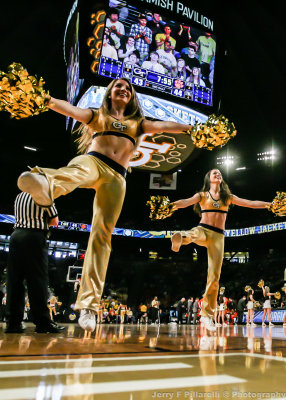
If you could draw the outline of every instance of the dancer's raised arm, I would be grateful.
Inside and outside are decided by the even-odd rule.
[[[266,208],[271,204],[270,202],[260,201],[257,200],[253,201],[245,199],[240,198],[235,195],[232,195],[232,204],[239,206],[256,209],[261,209]]]
[[[147,120],[145,119],[142,124],[142,128],[144,133],[160,133],[164,132],[169,133],[182,133],[185,131],[191,130],[193,125],[183,124],[171,121],[153,121]]]
[[[199,202],[200,200],[200,195],[201,194],[197,193],[195,195],[189,198],[185,199],[178,200],[174,202],[170,203],[173,205],[173,209],[176,210],[180,208],[185,208],[189,206],[193,205]]]
[[[83,123],[87,124],[91,119],[93,114],[91,109],[84,109],[74,106],[68,102],[67,101],[54,98],[47,95],[50,99],[48,106],[50,109],[54,111],[69,117],[73,118],[82,123]]]

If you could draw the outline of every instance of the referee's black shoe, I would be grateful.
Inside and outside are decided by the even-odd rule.
[[[60,326],[55,323],[55,322],[52,321],[46,325],[38,325],[36,326],[35,331],[37,333],[61,333],[65,328],[64,326]]]
[[[24,325],[22,323],[16,324],[11,324],[7,323],[5,331],[5,333],[23,333],[25,329]]]

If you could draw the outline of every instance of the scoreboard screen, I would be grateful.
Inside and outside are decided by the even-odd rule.
[[[216,38],[212,32],[195,27],[184,19],[172,20],[160,13],[143,8],[143,4],[138,8],[130,5],[125,2],[110,0],[106,15],[103,33],[102,44],[97,73],[102,76],[113,79],[123,77],[129,78],[134,85],[151,90],[161,96],[163,92],[171,96],[207,106],[213,106],[213,97],[214,75],[216,52]]]

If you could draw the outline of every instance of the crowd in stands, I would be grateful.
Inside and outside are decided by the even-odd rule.
[[[117,8],[111,8],[109,15],[106,21],[106,26],[103,39],[102,56],[121,61],[130,68],[138,67],[171,77],[184,81],[186,85],[191,86],[194,84],[204,87],[212,87],[213,83],[215,57],[216,51],[216,41],[210,32],[199,32],[195,29],[183,23],[176,25],[164,20],[159,13],[154,13],[138,14],[138,21],[128,18],[128,13],[121,14]]]
[[[199,323],[202,298],[190,296],[187,300],[183,297],[172,305],[168,307],[162,307],[156,295],[151,302],[142,302],[137,306],[131,306],[116,298],[109,296],[101,300],[100,304],[96,313],[97,324],[166,324],[170,323],[195,325]],[[242,295],[240,299],[236,300],[221,294],[218,296],[217,307],[215,314],[215,322],[217,327],[244,323],[243,317],[247,309],[247,294]],[[78,318],[78,313],[73,310],[75,304],[67,305],[62,303],[50,289],[50,295],[47,307],[49,308],[51,319],[60,322],[76,322]],[[271,308],[285,308],[286,304],[286,284],[284,284],[281,299],[276,299],[273,295],[271,298]],[[25,300],[24,317],[24,321],[32,321],[28,296],[26,295]],[[0,304],[0,320],[5,322],[6,294],[1,292],[3,295]],[[260,300],[257,293],[255,304],[256,309],[261,310],[263,306],[263,296]],[[79,289],[80,281],[78,286],[75,285],[76,291]]]

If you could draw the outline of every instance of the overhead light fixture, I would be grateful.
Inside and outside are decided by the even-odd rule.
[[[25,149],[32,151],[37,151],[37,148],[30,147],[28,146],[24,146]]]
[[[244,167],[239,167],[235,169],[237,170],[245,170],[246,169],[245,165]]]
[[[234,164],[235,161],[234,156],[229,155],[225,156],[217,157],[216,161],[217,165],[222,165],[229,166],[233,164]]]
[[[271,149],[271,150],[259,153],[257,153],[257,161],[266,161],[273,160],[277,159],[277,151],[275,149]]]

